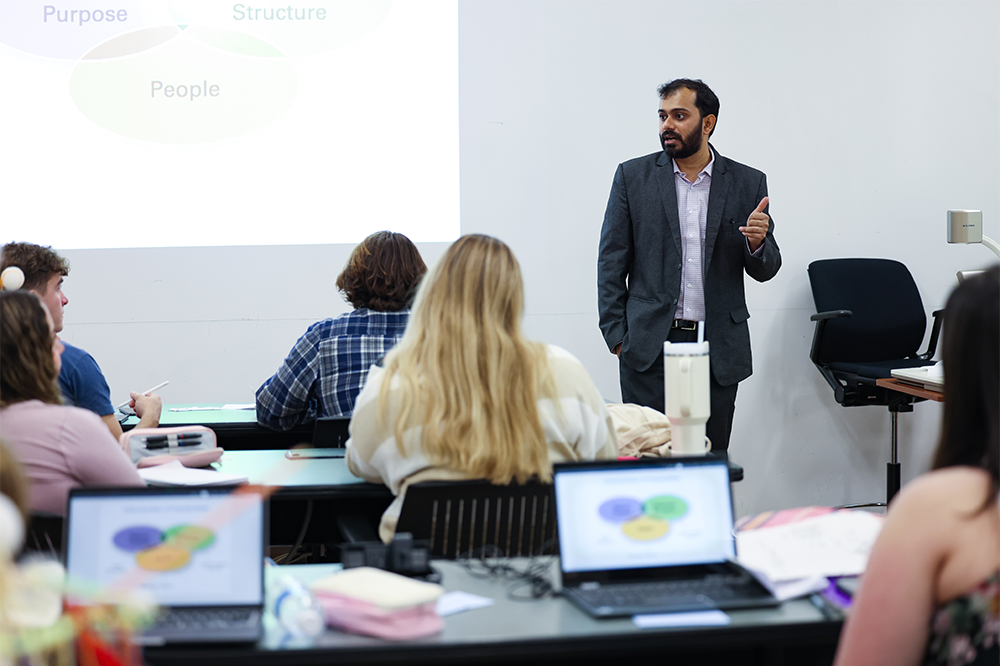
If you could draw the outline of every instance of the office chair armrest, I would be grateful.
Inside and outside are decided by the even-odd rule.
[[[920,359],[927,360],[931,359],[935,355],[941,327],[943,323],[943,316],[946,310],[943,309],[932,312],[933,324],[927,351],[919,356]]]
[[[835,310],[818,313],[811,315],[810,320],[816,322],[816,326],[814,332],[814,336],[810,353],[810,358],[818,367],[822,364],[817,358],[817,351],[820,347],[826,323],[830,319],[837,318],[850,317],[854,314],[849,310]]]

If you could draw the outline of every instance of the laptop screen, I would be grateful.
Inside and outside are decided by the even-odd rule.
[[[728,467],[725,461],[713,459],[663,459],[665,460],[555,466],[554,487],[562,571],[566,573],[604,571],[719,563],[736,557]]]
[[[135,586],[151,592],[160,606],[227,606],[263,604],[263,565],[266,513],[263,496],[253,492],[234,492],[230,489],[178,488],[148,489],[76,489],[71,492],[67,520],[65,546],[67,573],[77,582],[102,588],[120,585]]]

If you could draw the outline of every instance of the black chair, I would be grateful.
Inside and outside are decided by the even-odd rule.
[[[329,416],[316,418],[312,439],[312,448],[344,448],[349,437],[350,416]]]
[[[57,559],[61,558],[64,518],[57,514],[40,511],[32,511],[29,517],[22,554],[33,553],[39,553],[51,556]]]
[[[932,365],[941,326],[943,310],[933,312],[933,325],[927,350],[918,355],[918,349],[925,335],[927,319],[917,287],[908,269],[901,262],[885,259],[851,258],[813,261],[807,268],[817,313],[810,317],[816,323],[810,357],[833,390],[836,401],[845,407],[868,405],[887,406],[891,415],[891,454],[887,469],[887,504],[899,490],[900,482],[897,443],[897,420],[899,412],[911,412],[913,403],[922,399],[875,385],[878,379],[890,378],[893,369]]]
[[[496,547],[504,555],[510,557],[526,557],[557,552],[555,513],[551,485],[531,480],[525,484],[493,485],[485,480],[455,482],[433,481],[414,484],[408,487],[396,529],[397,533],[411,532],[414,539],[426,539],[430,542],[431,556],[435,558],[454,559],[472,554],[489,554],[488,547]]]

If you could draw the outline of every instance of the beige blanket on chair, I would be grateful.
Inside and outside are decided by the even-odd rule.
[[[654,409],[636,404],[608,404],[608,408],[614,425],[618,442],[619,456],[626,457],[667,457],[671,455],[669,444],[671,440],[671,426],[666,416]]]

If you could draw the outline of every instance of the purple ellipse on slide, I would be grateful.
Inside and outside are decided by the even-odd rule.
[[[148,526],[134,526],[123,529],[116,533],[113,539],[114,544],[123,550],[130,552],[137,552],[157,545],[161,543],[163,538],[163,534],[161,530]]]
[[[635,499],[634,498],[622,498],[614,498],[606,501],[600,506],[599,510],[600,516],[611,522],[622,523],[636,518],[642,515],[642,503]]]

